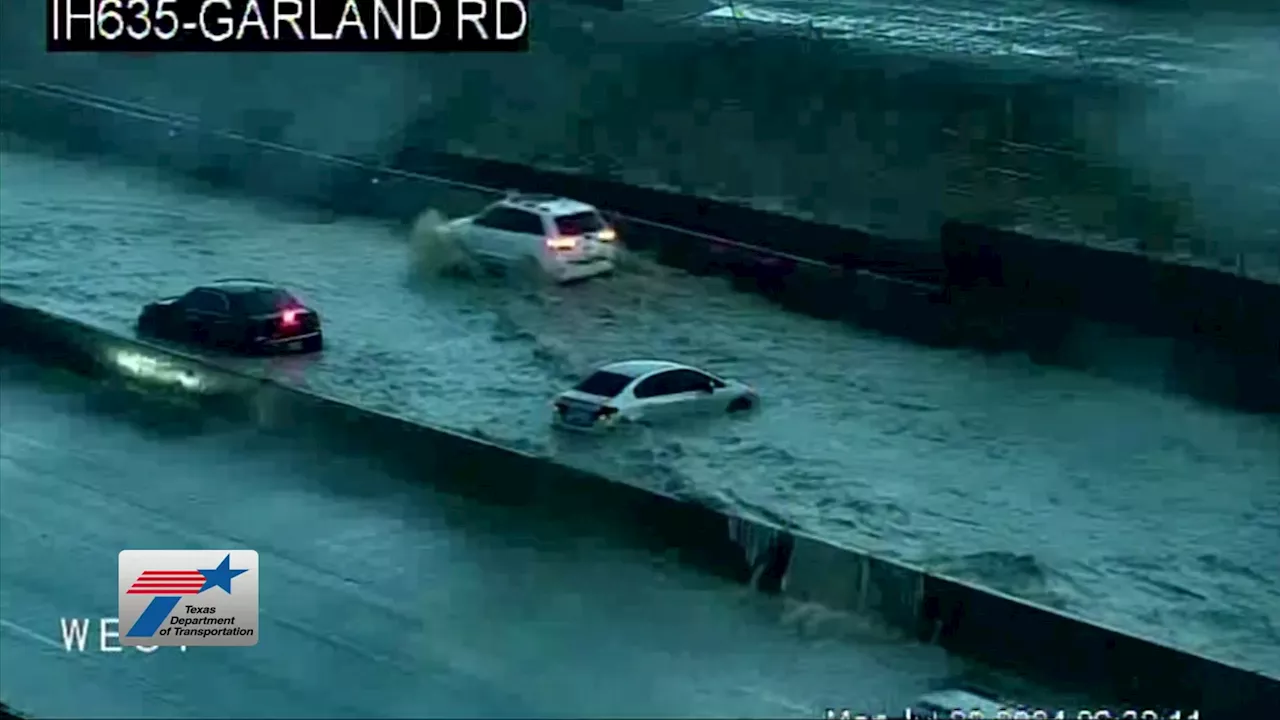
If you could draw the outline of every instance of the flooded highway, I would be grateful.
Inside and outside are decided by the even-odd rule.
[[[198,193],[151,173],[11,152],[0,156],[0,287],[5,295],[128,333],[142,303],[217,276],[265,276],[291,285],[326,316],[330,344],[321,358],[299,362],[248,362],[243,366],[357,403],[481,436],[677,495],[714,498],[746,514],[779,518],[825,537],[902,559],[1274,674],[1280,666],[1274,546],[1280,509],[1280,427],[1266,418],[1235,413],[1009,357],[927,349],[852,328],[788,314],[754,297],[734,293],[720,281],[645,266],[606,282],[529,294],[498,284],[413,279],[413,247],[402,231],[364,220],[325,221],[263,201]],[[596,363],[629,357],[666,357],[693,362],[751,383],[764,395],[763,411],[752,417],[588,443],[562,443],[547,428],[547,399]]]

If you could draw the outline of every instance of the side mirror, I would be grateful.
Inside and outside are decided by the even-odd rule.
[[[714,383],[709,382],[701,387],[702,392],[709,394],[714,393],[716,389]]]

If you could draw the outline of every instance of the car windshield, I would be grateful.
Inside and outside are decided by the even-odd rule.
[[[557,217],[555,221],[558,233],[565,236],[577,236],[589,233],[599,232],[607,227],[602,218],[596,212],[588,211],[569,215]]]
[[[632,378],[621,374],[605,371],[599,371],[590,376],[576,386],[575,390],[592,395],[611,398],[617,395],[630,384]]]
[[[297,299],[285,290],[275,288],[265,289],[233,294],[233,302],[247,315],[257,315],[274,313],[284,308],[300,304]]]

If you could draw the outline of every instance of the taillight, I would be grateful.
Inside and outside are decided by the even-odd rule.
[[[551,249],[558,251],[566,251],[575,249],[578,244],[579,238],[571,236],[556,236],[547,238],[547,246]]]
[[[280,318],[280,324],[284,327],[295,327],[299,322],[299,316],[302,312],[297,309],[287,309],[282,311]]]
[[[617,239],[616,231],[612,228],[604,228],[597,233],[597,238],[602,241],[611,242]]]

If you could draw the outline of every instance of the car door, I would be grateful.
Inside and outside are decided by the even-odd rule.
[[[533,245],[542,237],[542,225],[540,217],[532,212],[515,208],[501,206],[492,208],[476,218],[472,223],[474,235],[471,246],[474,252],[490,258],[508,262],[533,253]]]
[[[195,343],[212,346],[224,344],[229,336],[231,328],[230,303],[224,292],[208,289],[196,289],[184,296],[180,302],[180,322],[185,340]]]
[[[638,383],[633,394],[641,402],[644,419],[656,422],[667,422],[706,411],[710,408],[712,394],[704,389],[706,385],[701,374],[693,371],[676,369],[660,372],[650,376]]]
[[[639,419],[646,422],[661,421],[670,417],[671,408],[665,406],[669,400],[667,388],[669,377],[669,371],[655,373],[638,382],[632,392],[639,409]]]
[[[722,409],[723,395],[716,391],[725,385],[706,374],[690,369],[672,370],[672,379],[667,382],[675,400],[674,409],[678,415],[699,415],[717,412]]]
[[[465,249],[482,259],[491,259],[496,251],[497,236],[501,234],[504,224],[504,207],[491,207],[472,219],[467,230],[467,236],[464,241]]]
[[[510,262],[527,257],[540,257],[546,245],[545,232],[541,215],[530,211],[510,207],[511,213],[507,221],[507,226],[498,237],[502,244],[502,256]]]

